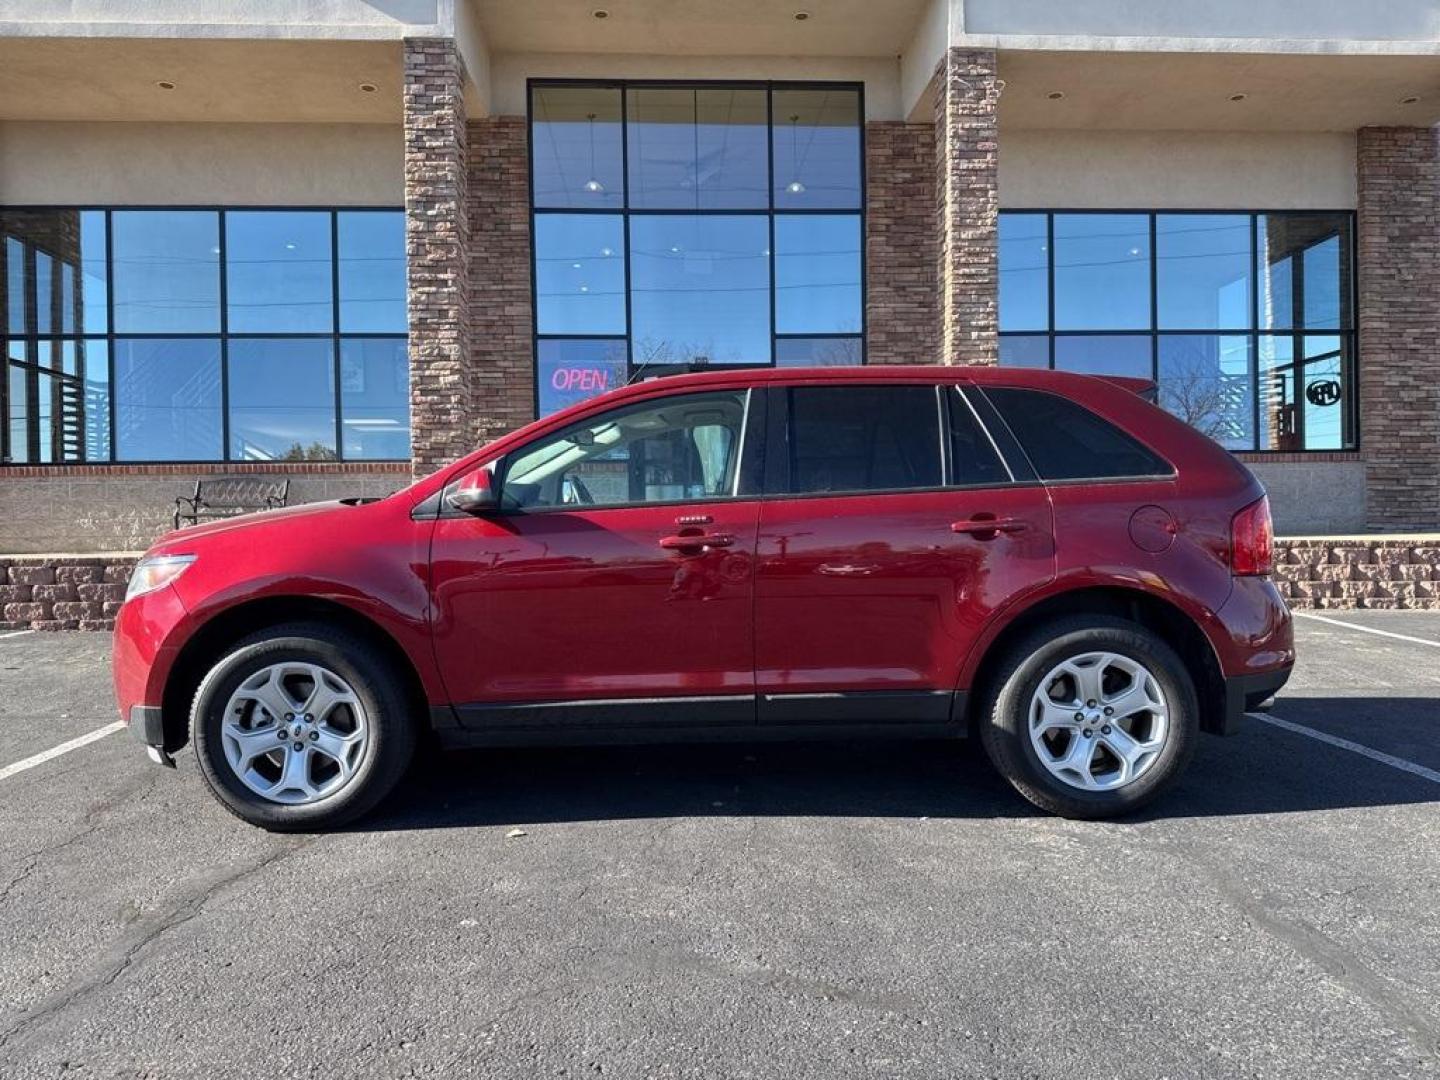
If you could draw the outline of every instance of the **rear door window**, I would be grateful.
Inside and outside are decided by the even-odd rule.
[[[1016,437],[1042,481],[1166,476],[1174,474],[1170,465],[1120,428],[1071,400],[1049,392],[1010,387],[988,387],[983,391]]]
[[[943,480],[939,399],[934,385],[790,387],[784,391],[788,406],[788,493],[799,494],[913,490],[942,487]]]

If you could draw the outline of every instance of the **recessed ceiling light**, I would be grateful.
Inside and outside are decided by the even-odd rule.
[[[594,9],[591,13],[593,18],[601,20],[608,18],[609,14],[608,10],[601,8],[603,9]]]
[[[358,88],[361,92],[368,93],[376,93],[378,88],[375,83],[366,82],[358,83]]]
[[[1415,104],[1421,101],[1421,97],[1418,95],[1409,95],[1398,100],[1400,105],[1410,105]]]
[[[1229,95],[1228,100],[1231,102],[1240,102],[1246,100],[1249,94],[1242,92]]]
[[[162,80],[155,83],[156,87],[164,91],[172,91],[176,89],[176,83],[166,80]]]
[[[810,17],[810,12],[802,10],[794,12],[793,19],[798,22],[802,22],[808,20]]]
[[[1054,90],[1046,94],[1047,99],[1052,100],[1062,100],[1066,96],[1064,91]]]

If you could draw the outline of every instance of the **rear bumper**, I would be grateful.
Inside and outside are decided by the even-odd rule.
[[[1276,694],[1289,679],[1294,665],[1288,665],[1264,672],[1225,677],[1225,704],[1222,729],[1218,734],[1233,734],[1237,728],[1239,720],[1246,712],[1256,709]]]

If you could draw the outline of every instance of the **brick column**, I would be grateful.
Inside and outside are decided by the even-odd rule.
[[[943,362],[952,364],[992,364],[998,361],[998,294],[997,245],[998,201],[998,138],[997,107],[999,91],[994,50],[949,49],[938,69],[935,102],[935,135],[937,162],[937,213],[939,228],[940,353]]]
[[[867,362],[872,364],[939,363],[937,270],[935,129],[932,125],[879,121],[866,124],[866,300]]]
[[[1367,520],[1372,529],[1432,529],[1440,524],[1440,394],[1435,357],[1440,334],[1440,134],[1429,128],[1364,128],[1357,136],[1360,434],[1367,479]]]
[[[483,442],[515,429],[535,418],[534,395],[535,368],[532,347],[531,251],[526,118],[522,116],[495,116],[469,123],[469,222],[472,264],[469,277],[470,305],[472,316],[471,366],[476,410],[477,437]]]
[[[404,169],[408,297],[412,466],[416,475],[427,474],[475,448],[474,395],[469,360],[468,224],[466,206],[468,171],[464,93],[465,71],[453,40],[416,38],[404,42]]]

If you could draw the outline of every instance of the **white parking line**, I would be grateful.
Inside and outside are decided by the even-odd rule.
[[[124,728],[125,724],[119,720],[25,759],[0,768],[0,780],[3,780],[103,738]]]
[[[1301,611],[1295,611],[1291,613],[1297,617],[1325,623],[1344,628],[1433,647],[1440,648],[1440,641],[1431,640],[1360,625]]]
[[[1287,731],[1306,736],[1335,747],[1356,753],[1375,761],[1435,783],[1440,784],[1440,771],[1374,749],[1359,743],[1264,713],[1248,712],[1246,716]]]
[[[22,636],[35,633],[34,629],[28,629],[1,634],[0,635],[0,640]]]

